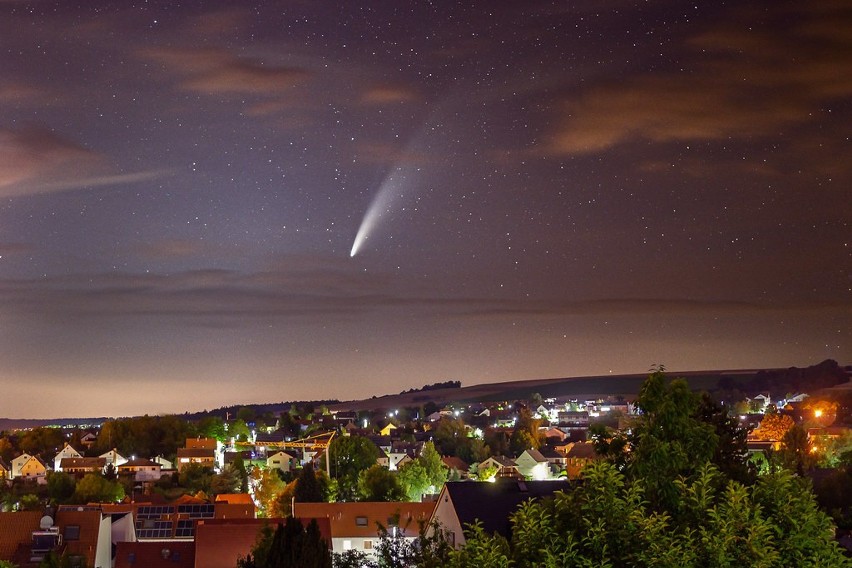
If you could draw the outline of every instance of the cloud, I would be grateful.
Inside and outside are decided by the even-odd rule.
[[[138,247],[137,252],[141,257],[150,260],[164,260],[184,258],[190,257],[198,254],[203,251],[203,243],[197,241],[174,239],[169,240],[164,240],[146,244]]]
[[[239,94],[244,95],[261,95],[272,96],[279,95],[309,78],[311,74],[308,70],[296,67],[269,65],[262,61],[236,57],[226,51],[218,49],[186,50],[172,49],[150,49],[142,52],[143,56],[158,61],[174,72],[184,76],[180,83],[182,89],[211,96]]]
[[[6,104],[10,103],[19,104],[33,104],[36,102],[41,102],[44,98],[42,92],[33,86],[22,82],[5,82],[0,84],[0,104]]]
[[[710,314],[770,313],[776,311],[830,311],[849,314],[849,306],[834,304],[763,304],[746,302],[671,300],[652,298],[611,298],[574,301],[558,300],[541,301],[515,300],[481,297],[442,297],[430,289],[399,285],[393,278],[369,277],[359,272],[347,271],[340,262],[325,262],[299,257],[282,260],[282,265],[267,271],[250,273],[214,269],[187,271],[168,275],[115,273],[83,274],[49,278],[0,280],[0,318],[55,323],[119,319],[128,325],[140,318],[174,319],[193,325],[251,326],[272,320],[297,318],[322,324],[375,314],[396,314],[412,317],[498,318],[519,316],[554,317],[600,314],[611,316],[637,314],[677,314],[704,317]]]
[[[361,103],[369,105],[379,105],[392,104],[415,101],[420,98],[416,91],[406,87],[396,86],[374,86],[367,89],[363,94],[361,98]]]
[[[660,142],[754,137],[774,134],[788,126],[811,122],[824,101],[852,96],[852,31],[852,14],[849,10],[824,8],[809,10],[802,4],[782,20],[796,23],[791,26],[776,22],[762,25],[763,13],[740,12],[734,23],[695,36],[686,43],[683,71],[638,75],[619,83],[600,84],[563,101],[563,117],[560,128],[554,133],[549,151],[557,154],[597,152],[634,138]]]
[[[29,127],[18,130],[0,130],[0,196],[4,197],[44,193],[98,186],[131,183],[164,175],[166,170],[126,173],[116,173],[103,156],[59,136],[47,129],[38,127]]]

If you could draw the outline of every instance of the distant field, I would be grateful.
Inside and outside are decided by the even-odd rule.
[[[539,379],[482,384],[453,389],[441,389],[385,396],[330,405],[331,410],[382,410],[403,407],[418,406],[430,401],[440,405],[452,402],[464,403],[482,401],[511,401],[528,398],[535,392],[546,398],[562,398],[595,399],[610,396],[622,396],[629,400],[637,395],[647,374],[629,375],[608,375],[588,377]],[[726,376],[737,383],[747,381],[756,374],[757,370],[725,370],[727,371],[667,372],[668,376],[685,378],[694,390],[712,390],[716,388],[720,379]]]

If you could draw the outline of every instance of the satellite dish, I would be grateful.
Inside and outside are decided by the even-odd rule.
[[[44,515],[40,520],[39,525],[41,530],[47,530],[53,526],[54,522],[53,518],[48,515]]]

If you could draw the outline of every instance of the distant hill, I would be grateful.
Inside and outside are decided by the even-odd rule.
[[[384,410],[406,407],[416,407],[429,402],[442,406],[451,403],[528,400],[534,392],[545,398],[597,399],[607,397],[623,397],[628,400],[635,398],[648,373],[625,375],[607,375],[584,377],[537,379],[481,384],[458,388],[433,389],[409,392],[329,405],[331,410]],[[804,368],[697,371],[665,371],[668,376],[686,379],[692,389],[716,393],[719,398],[740,399],[743,395],[752,396],[766,391],[776,398],[798,392],[841,387],[849,383],[852,369],[841,367],[834,360],[827,360],[819,364]]]
[[[519,380],[514,381],[461,386],[456,380],[433,384],[392,395],[375,396],[368,399],[342,402],[336,401],[300,401],[226,406],[210,411],[186,413],[181,416],[190,421],[213,415],[225,418],[226,414],[233,418],[242,407],[252,408],[258,415],[269,412],[276,415],[290,408],[292,404],[326,405],[329,409],[338,411],[385,410],[407,407],[418,407],[429,402],[442,406],[451,403],[465,403],[528,400],[535,392],[545,398],[571,398],[586,400],[620,396],[627,400],[635,398],[648,373],[637,374]],[[828,396],[847,396],[852,390],[852,367],[841,367],[836,361],[826,360],[819,364],[803,368],[796,367],[768,369],[698,371],[665,371],[668,376],[685,378],[692,389],[710,391],[722,400],[737,400],[760,393],[768,393],[775,399],[792,393],[805,392],[814,393],[818,391]],[[77,425],[100,424],[108,418],[74,418],[35,420],[0,418],[0,431],[29,428],[47,425]]]

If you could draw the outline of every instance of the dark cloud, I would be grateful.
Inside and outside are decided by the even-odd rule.
[[[735,139],[770,135],[791,126],[811,122],[825,101],[852,96],[852,78],[845,70],[852,67],[851,41],[852,17],[848,9],[822,10],[799,5],[794,10],[788,6],[780,9],[791,23],[782,25],[772,19],[767,23],[760,13],[742,9],[732,24],[697,35],[687,42],[682,71],[639,75],[615,83],[599,84],[565,101],[562,127],[554,137],[551,149],[558,153],[583,153],[600,151],[629,140],[644,139],[656,142]]]

